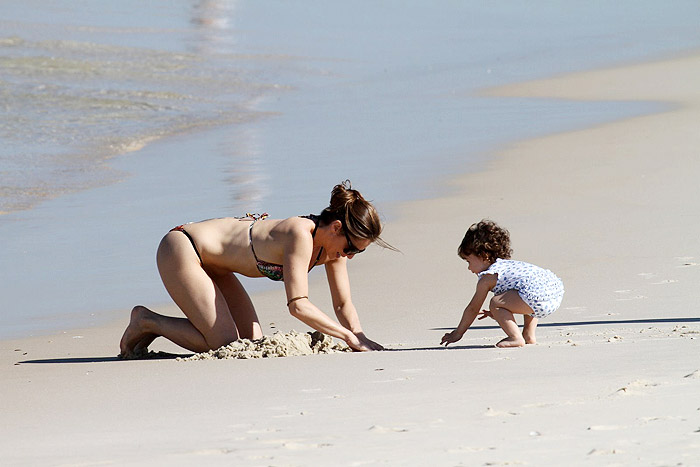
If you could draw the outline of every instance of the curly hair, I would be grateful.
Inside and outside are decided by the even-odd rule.
[[[458,249],[458,254],[461,258],[465,259],[468,255],[472,254],[489,262],[494,263],[498,258],[507,259],[511,258],[512,251],[510,244],[510,236],[508,230],[502,228],[492,221],[484,218],[483,220],[470,226],[465,235]]]

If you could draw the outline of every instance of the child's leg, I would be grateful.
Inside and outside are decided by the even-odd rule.
[[[510,290],[500,295],[494,296],[490,302],[489,309],[493,318],[497,321],[508,337],[497,343],[497,347],[520,347],[525,345],[526,340],[515,321],[514,314],[522,314],[527,317],[532,313],[532,309],[526,304],[515,290]]]
[[[536,344],[536,340],[535,331],[539,320],[531,315],[524,315],[524,325],[522,334],[525,340],[526,344]]]

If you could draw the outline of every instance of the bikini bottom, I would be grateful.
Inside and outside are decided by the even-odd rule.
[[[203,262],[201,256],[195,243],[194,240],[189,233],[185,230],[184,229],[184,225],[180,225],[171,229],[171,232],[174,231],[182,232],[189,240],[193,246],[194,250],[198,257],[201,265]]]

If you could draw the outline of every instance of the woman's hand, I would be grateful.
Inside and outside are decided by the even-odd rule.
[[[444,345],[446,346],[451,343],[457,342],[458,341],[463,337],[463,333],[459,332],[456,328],[455,330],[449,333],[446,333],[442,338],[440,345]]]
[[[367,346],[372,350],[376,351],[385,350],[383,346],[378,343],[373,341],[366,337],[366,336],[363,331],[355,334],[362,343],[366,346]]]
[[[348,337],[344,340],[353,351],[359,351],[364,352],[373,350],[369,346],[365,344],[354,334],[350,333]]]
[[[346,339],[346,343],[355,351],[367,351],[384,350],[383,346],[369,339],[365,336],[363,332],[356,333],[358,334],[350,333]]]

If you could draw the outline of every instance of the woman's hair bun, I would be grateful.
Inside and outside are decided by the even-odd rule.
[[[382,227],[378,214],[372,204],[365,199],[358,190],[353,189],[350,180],[346,180],[333,187],[329,206],[320,213],[321,222],[325,225],[335,220],[341,221],[348,234],[357,238],[368,239],[386,248],[395,249],[380,238]]]
[[[344,180],[342,183],[335,185],[331,193],[330,206],[331,210],[336,211],[344,208],[349,204],[353,203],[359,199],[365,200],[358,191],[353,189],[350,180]]]

